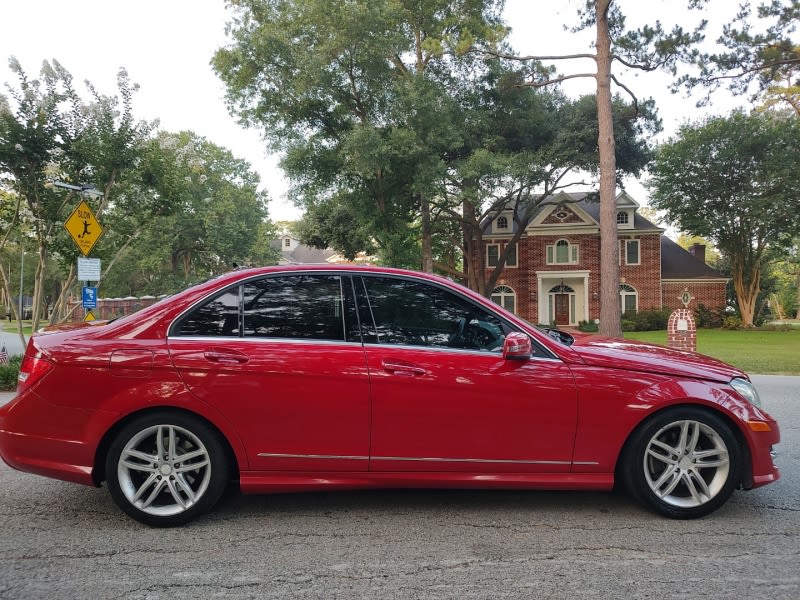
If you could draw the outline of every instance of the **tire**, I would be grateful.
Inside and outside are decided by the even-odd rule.
[[[664,516],[677,519],[688,519],[702,517],[716,510],[726,502],[740,482],[742,452],[738,441],[730,427],[721,417],[700,408],[682,407],[656,415],[636,431],[629,444],[623,474],[627,487],[634,497]]]
[[[229,472],[225,449],[218,433],[202,420],[191,415],[164,411],[143,416],[132,421],[122,428],[113,441],[106,456],[106,475],[108,488],[114,501],[127,515],[149,526],[166,527],[181,525],[211,510],[224,492],[228,482]]]

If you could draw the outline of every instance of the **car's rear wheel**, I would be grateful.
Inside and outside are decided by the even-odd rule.
[[[211,509],[225,490],[229,471],[224,447],[217,432],[202,420],[184,413],[160,412],[137,418],[122,428],[112,443],[106,458],[106,474],[109,490],[116,503],[129,515],[140,522],[154,526],[173,526],[182,524]]]
[[[680,519],[695,518],[709,514],[725,503],[739,483],[741,468],[741,450],[736,437],[727,423],[720,417],[708,411],[692,407],[683,407],[657,415],[637,431],[629,446],[624,476],[629,489],[637,498],[667,517]]]

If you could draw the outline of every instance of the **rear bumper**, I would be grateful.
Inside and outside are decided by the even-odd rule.
[[[72,441],[51,439],[16,433],[0,429],[0,456],[6,464],[15,469],[48,477],[94,486],[95,484],[92,478],[92,466],[79,459],[87,454],[85,444]],[[55,461],[52,457],[59,457]]]
[[[86,441],[92,437],[86,434],[86,412],[47,403],[29,389],[0,408],[0,456],[4,462],[14,469],[63,480],[89,485],[95,485],[92,479],[95,447]]]

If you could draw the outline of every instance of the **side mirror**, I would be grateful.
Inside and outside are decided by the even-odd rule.
[[[529,360],[532,354],[532,344],[530,338],[525,334],[521,332],[512,332],[507,335],[504,341],[502,354],[505,360]]]

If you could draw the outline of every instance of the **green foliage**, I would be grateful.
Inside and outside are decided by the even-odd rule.
[[[714,309],[708,307],[701,303],[694,311],[694,315],[697,328],[717,328],[722,327],[726,315],[724,307]]]
[[[55,180],[72,185],[94,184],[103,195],[86,199],[105,231],[91,253],[103,261],[103,279],[100,286],[103,297],[170,293],[192,282],[231,268],[233,264],[260,264],[276,260],[267,242],[274,235],[267,221],[266,195],[258,190],[259,179],[246,162],[233,157],[229,152],[190,132],[153,135],[154,124],[136,121],[133,115],[133,95],[136,89],[123,69],[118,73],[118,96],[105,96],[87,82],[88,101],[74,88],[72,77],[57,61],[45,62],[39,79],[31,80],[14,58],[10,62],[19,79],[16,89],[8,85],[10,97],[0,97],[0,234],[9,233],[9,244],[0,250],[3,266],[20,264],[20,251],[26,252],[25,291],[34,295],[34,307],[43,308],[67,297],[75,280],[75,260],[80,254],[62,225],[80,199],[75,193],[52,185]]]
[[[800,119],[780,119],[768,114],[736,112],[727,117],[713,117],[699,125],[684,125],[676,138],[660,148],[651,170],[652,206],[667,213],[667,218],[682,230],[712,240],[728,262],[740,310],[745,324],[751,325],[756,312],[762,270],[768,259],[768,252],[790,247],[794,236],[800,234],[800,214],[797,210],[797,199],[800,195],[800,181],[797,177],[797,157],[800,153]]]
[[[580,331],[592,333],[593,332],[598,332],[599,328],[598,324],[594,321],[579,321],[578,328]]]
[[[22,360],[22,355],[11,355],[7,364],[0,364],[0,391],[10,391],[16,389],[19,370]]]
[[[654,331],[666,329],[669,318],[672,311],[669,309],[661,310],[643,310],[636,313],[625,313],[622,318],[621,325],[623,331]]]
[[[738,316],[734,315],[730,315],[725,317],[723,321],[722,328],[730,330],[736,330],[741,329],[744,325],[743,320]]]
[[[768,104],[785,107],[796,114],[800,114],[800,88],[797,83],[800,72],[800,40],[797,36],[797,24],[800,19],[800,3],[796,0],[771,0],[758,3],[736,3],[737,11],[723,28],[723,32],[717,41],[719,48],[705,52],[697,52],[693,58],[697,71],[677,79],[674,88],[685,86],[689,88],[700,86],[710,90],[705,102],[710,100],[712,92],[722,86],[727,86],[730,91],[737,95],[751,93],[753,99],[763,94]]]
[[[117,257],[113,268],[108,269],[103,281],[104,294],[118,296],[171,293],[196,281],[230,270],[234,264],[261,264],[275,260],[265,241],[275,236],[266,226],[266,197],[257,190],[259,179],[248,163],[235,157],[228,151],[191,132],[171,133],[161,132],[144,145],[141,162],[115,209],[114,234],[127,242]]]

